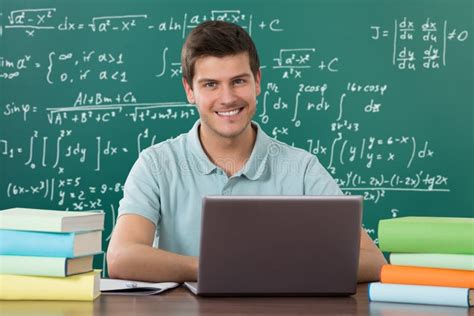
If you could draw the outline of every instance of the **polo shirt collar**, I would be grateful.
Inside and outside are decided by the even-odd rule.
[[[203,149],[199,137],[199,132],[200,120],[198,119],[188,133],[188,140],[191,151],[195,158],[197,170],[202,174],[209,174],[215,170],[218,167],[212,163]]]
[[[257,128],[257,134],[255,143],[248,161],[245,164],[241,171],[237,172],[233,177],[243,175],[251,180],[257,180],[264,173],[270,147],[271,141],[269,136],[262,130],[258,123],[252,121],[252,125]],[[199,119],[198,119],[188,134],[188,139],[190,148],[196,160],[196,165],[199,172],[203,174],[209,174],[216,170],[217,166],[211,162],[202,147],[199,137],[199,127],[201,123]]]

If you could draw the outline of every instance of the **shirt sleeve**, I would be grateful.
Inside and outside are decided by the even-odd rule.
[[[160,205],[160,194],[155,163],[148,153],[145,151],[139,155],[139,157],[133,166],[126,180],[124,187],[124,194],[120,202],[118,213],[118,217],[125,214],[135,214],[143,216],[152,222],[158,227],[161,212]]]
[[[343,195],[343,193],[339,187],[336,182],[325,168],[321,164],[317,158],[314,155],[310,160],[307,167],[304,178],[304,195]]]

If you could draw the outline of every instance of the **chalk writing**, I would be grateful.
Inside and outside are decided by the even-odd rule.
[[[435,10],[419,11],[409,7],[391,12],[369,18],[359,11],[341,18],[337,4],[321,3],[318,11],[308,4],[288,3],[285,10],[277,5],[271,10],[262,5],[234,7],[223,4],[217,8],[207,5],[197,8],[139,3],[134,7],[111,7],[100,1],[84,10],[74,10],[61,3],[27,5],[8,0],[0,13],[0,194],[0,208],[23,206],[70,210],[104,209],[106,216],[105,243],[110,240],[127,174],[142,150],[188,131],[199,117],[198,106],[187,103],[182,87],[181,47],[184,39],[200,22],[212,20],[228,21],[242,26],[254,39],[259,51],[262,79],[254,120],[272,137],[315,155],[347,195],[361,195],[364,199],[364,229],[376,240],[377,219],[409,215],[413,212],[430,212],[422,207],[429,201],[435,206],[445,200],[454,205],[457,199],[452,193],[463,187],[471,188],[465,179],[472,169],[466,147],[472,146],[472,76],[472,23]],[[445,121],[459,121],[456,132],[444,125]],[[324,17],[305,13],[307,6],[317,11]],[[453,166],[453,157],[460,157],[459,166]],[[457,83],[449,73],[464,79]],[[466,169],[461,176],[458,169]]]

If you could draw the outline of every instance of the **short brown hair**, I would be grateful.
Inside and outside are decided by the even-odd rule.
[[[201,57],[211,56],[222,57],[247,52],[249,57],[251,71],[256,76],[260,67],[259,59],[255,45],[247,32],[241,27],[232,23],[221,21],[207,21],[200,24],[190,32],[183,46],[181,53],[181,64],[183,77],[192,88],[192,82],[194,75],[194,68],[196,60]]]

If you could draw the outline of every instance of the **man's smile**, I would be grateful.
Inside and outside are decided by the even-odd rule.
[[[238,115],[243,109],[245,107],[241,107],[236,109],[227,111],[216,111],[215,113],[220,116],[229,117]]]

